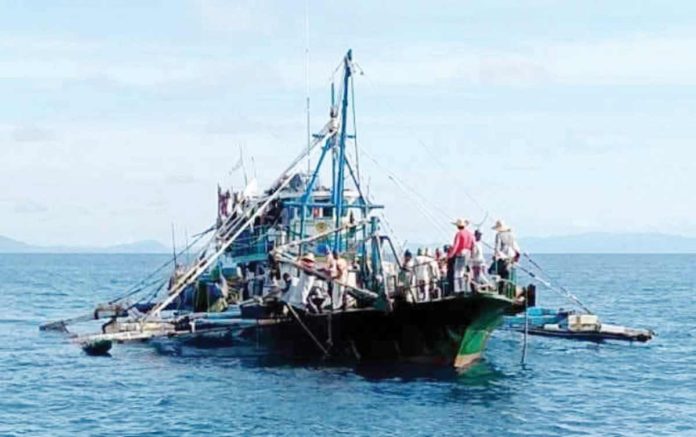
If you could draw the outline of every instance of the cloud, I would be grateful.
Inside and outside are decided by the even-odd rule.
[[[615,152],[618,150],[623,150],[634,145],[629,138],[625,135],[596,132],[585,132],[568,129],[564,139],[559,144],[564,151],[571,151],[575,152],[588,153],[593,155],[603,153]]]
[[[651,35],[624,35],[602,40],[562,42],[529,41],[503,48],[493,48],[464,43],[433,43],[412,47],[407,51],[391,49],[383,53],[370,52],[362,55],[367,59],[360,63],[369,77],[380,86],[447,85],[490,85],[523,86],[552,84],[571,85],[696,85],[696,59],[692,56],[696,49],[696,36],[684,35],[661,36]]]
[[[44,205],[35,201],[28,199],[19,199],[14,202],[14,212],[20,214],[39,214],[48,211],[48,208]]]
[[[190,174],[171,174],[166,176],[165,181],[167,184],[184,185],[193,184],[201,182],[198,178]]]
[[[206,29],[221,33],[258,33],[269,34],[278,25],[278,17],[273,7],[266,1],[254,0],[237,0],[233,1],[217,0],[199,0],[195,3],[201,22]]]
[[[40,142],[51,141],[55,139],[55,133],[49,129],[32,125],[25,126],[20,126],[13,129],[11,135],[14,140],[18,142]]]

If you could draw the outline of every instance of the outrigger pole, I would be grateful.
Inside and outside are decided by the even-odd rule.
[[[170,291],[170,295],[144,315],[133,321],[137,328],[110,333],[89,334],[75,338],[75,342],[81,343],[84,349],[106,347],[106,342],[142,340],[160,336],[173,335],[176,331],[172,323],[174,319],[167,321],[160,318],[161,312],[169,306],[185,290],[187,286],[193,283],[213,264],[254,221],[282,191],[291,181],[293,176],[299,171],[294,169],[323,139],[335,136],[336,130],[330,120],[325,126],[312,144],[300,154],[274,182],[271,186],[269,195],[256,203],[234,219],[230,218],[219,228],[211,243],[217,240],[220,245],[214,253],[196,261],[174,286]]]
[[[206,257],[204,261],[198,262],[188,270],[170,291],[170,295],[146,314],[143,320],[146,321],[159,316],[161,311],[174,301],[183,292],[187,286],[196,280],[230,247],[243,231],[251,225],[254,221],[282,191],[291,181],[294,174],[290,172],[306,155],[311,153],[314,148],[324,137],[328,136],[333,137],[336,133],[330,129],[331,122],[329,122],[322,131],[323,135],[314,142],[307,151],[300,154],[287,169],[283,172],[272,186],[273,193],[266,197],[260,205],[256,204],[256,210],[247,220],[237,227],[234,226],[234,220],[230,220],[230,229],[228,233],[234,229],[234,233],[230,236],[222,241],[220,247],[212,254]]]

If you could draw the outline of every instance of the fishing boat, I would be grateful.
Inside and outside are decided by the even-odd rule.
[[[603,342],[607,340],[613,340],[635,342],[646,342],[651,340],[655,334],[652,330],[627,327],[613,324],[602,323],[597,315],[575,310],[555,310],[538,307],[531,307],[526,310],[526,313],[505,317],[504,326],[509,329],[532,335],[561,338],[584,341]]]
[[[468,286],[456,292],[444,280],[427,285],[428,291],[419,290],[402,261],[402,249],[385,229],[383,205],[374,202],[365,191],[358,164],[359,151],[355,137],[353,82],[357,68],[348,50],[332,86],[328,121],[308,142],[296,159],[264,190],[258,190],[251,184],[236,192],[219,191],[218,220],[198,238],[209,238],[190,264],[177,266],[169,281],[159,282],[156,276],[166,270],[166,264],[115,300],[88,315],[71,321],[108,318],[99,332],[75,337],[86,350],[94,345],[169,338],[195,338],[226,336],[238,343],[251,342],[272,354],[293,359],[321,359],[348,362],[394,360],[443,365],[465,370],[481,357],[491,332],[501,323],[504,314],[514,314],[524,309],[524,291],[513,281],[500,281],[499,286],[483,289]],[[319,153],[312,171],[299,170],[300,164]],[[68,325],[63,321],[43,326],[48,328]]]

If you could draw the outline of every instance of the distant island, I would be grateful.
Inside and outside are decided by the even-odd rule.
[[[579,234],[541,237],[518,237],[519,242],[525,252],[533,254],[552,253],[568,253],[581,254],[586,253],[609,254],[656,254],[679,253],[696,253],[696,238],[683,236],[653,233],[609,233],[596,232]],[[435,247],[439,244],[423,244],[409,243],[408,247],[413,250],[422,247]]]
[[[606,233],[597,232],[572,235],[540,237],[524,237],[518,238],[525,251],[529,253],[628,253],[634,254],[647,253],[665,254],[670,253],[696,253],[696,238],[674,235],[654,233]]]
[[[26,243],[4,236],[0,236],[0,253],[98,253],[121,254],[170,253],[171,249],[154,240],[145,240],[122,244],[101,247],[89,246],[39,246]]]
[[[581,234],[540,237],[520,237],[519,241],[524,251],[531,254],[546,253],[615,253],[632,254],[649,253],[663,254],[670,253],[696,253],[696,238],[675,235],[644,233],[585,233]],[[100,247],[88,246],[39,246],[26,243],[0,235],[0,253],[131,253],[135,254],[154,253],[171,253],[171,248],[155,240],[146,240]],[[434,244],[407,244],[410,249],[415,250],[419,247],[434,247],[438,245]]]

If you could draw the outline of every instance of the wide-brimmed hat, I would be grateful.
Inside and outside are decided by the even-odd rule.
[[[460,227],[467,227],[470,222],[466,219],[460,218],[453,222],[453,223],[455,226]]]
[[[309,261],[314,262],[315,260],[315,255],[311,252],[304,254],[301,258],[301,260],[305,261]]]
[[[503,220],[497,220],[492,228],[494,230],[498,232],[510,231],[511,229],[510,227],[505,224]]]

